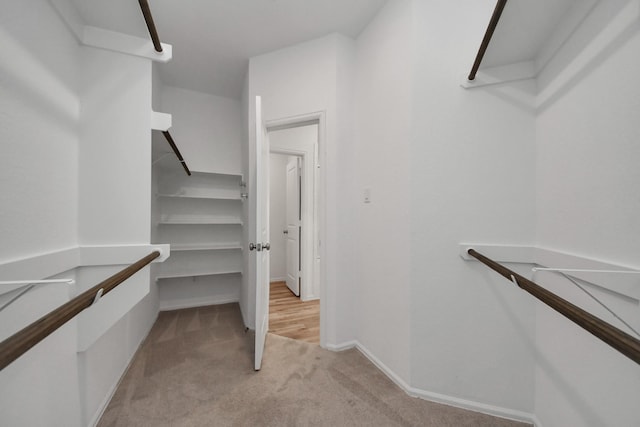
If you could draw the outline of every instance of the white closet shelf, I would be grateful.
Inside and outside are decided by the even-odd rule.
[[[240,242],[229,242],[227,243],[211,243],[189,244],[171,244],[171,250],[176,252],[181,251],[194,251],[217,250],[229,250],[242,249],[242,246]]]
[[[229,270],[209,270],[177,272],[162,273],[157,275],[157,279],[167,279],[189,277],[211,276],[218,275],[243,274],[239,269],[231,269]]]
[[[231,177],[240,179],[244,178],[242,174],[231,173],[217,172],[210,172],[196,171],[192,171],[193,174],[203,176],[214,176],[227,177]]]
[[[197,199],[220,200],[229,200],[242,201],[240,195],[234,196],[215,195],[197,194],[157,194],[158,197],[167,198],[174,198]]]
[[[243,223],[240,218],[230,217],[187,217],[183,218],[162,218],[159,222],[160,225],[242,225]]]

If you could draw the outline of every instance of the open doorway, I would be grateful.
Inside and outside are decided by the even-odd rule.
[[[268,135],[271,149],[270,160],[270,273],[270,290],[269,329],[272,333],[315,343],[320,343],[320,320],[319,257],[317,188],[318,124],[313,123],[282,128],[270,129]]]

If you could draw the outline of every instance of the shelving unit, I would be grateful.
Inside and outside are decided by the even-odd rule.
[[[155,181],[154,214],[154,240],[171,245],[171,257],[153,272],[158,284],[161,310],[165,310],[238,301],[242,271],[242,207],[241,188],[242,176],[237,175],[195,172],[189,177],[175,171],[157,168],[154,172]]]

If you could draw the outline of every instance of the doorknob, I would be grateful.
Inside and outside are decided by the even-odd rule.
[[[289,233],[288,230],[284,229],[286,230],[283,230],[283,234],[288,234]]]
[[[268,250],[270,249],[270,244],[268,243],[263,244],[259,243],[258,244],[250,243],[249,245],[249,249],[250,251],[257,250],[257,251]]]

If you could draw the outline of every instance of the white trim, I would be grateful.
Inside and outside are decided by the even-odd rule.
[[[354,348],[358,345],[357,341],[353,340],[355,341],[350,341],[338,344],[327,344],[327,345],[322,348],[324,348],[331,351],[338,352],[348,350]]]
[[[33,255],[17,259],[9,260],[0,262],[0,276],[5,280],[21,280],[26,278],[49,277],[75,268],[80,265],[80,248],[76,246]]]
[[[128,372],[135,357],[150,333],[158,317],[158,312],[156,312],[156,316],[153,322],[150,323],[145,334],[138,344],[137,348],[130,356],[126,366],[121,375],[110,388],[105,397],[97,409],[89,423],[88,426],[95,427],[98,423],[112,399],[125,376]]]
[[[538,415],[532,414],[531,421],[533,423],[534,427],[543,427],[543,425],[542,423],[537,416]]]
[[[24,280],[4,281],[0,281],[0,286],[27,285],[52,284],[59,283],[64,283],[72,285],[75,284],[75,279],[52,279],[48,280]]]
[[[531,423],[537,426],[540,425],[534,414],[526,412],[459,398],[443,394],[417,388],[411,386],[403,379],[376,357],[364,346],[360,343],[356,341],[355,346],[361,353],[410,396],[437,403],[451,406],[502,418]]]
[[[168,311],[189,308],[200,307],[212,305],[218,305],[232,303],[239,303],[239,297],[236,293],[232,295],[225,295],[206,297],[164,301],[160,300],[159,307],[159,311]]]
[[[85,25],[83,33],[82,42],[84,45],[130,55],[144,58],[159,62],[166,63],[172,59],[172,46],[165,43],[161,43],[163,51],[159,52],[155,51],[152,41],[148,39],[133,36],[96,27]]]
[[[31,278],[47,278],[83,266],[116,265],[129,264],[146,255],[151,251],[156,250],[161,251],[161,256],[155,259],[153,263],[162,262],[170,256],[170,244],[143,244],[141,245],[105,245],[77,246],[29,256],[22,258],[0,262],[0,276],[5,280],[27,280]]]
[[[172,126],[172,116],[171,114],[153,111],[151,111],[151,130],[168,131]]]
[[[356,341],[356,349],[361,352],[364,356],[386,375],[397,385],[406,392],[406,393],[415,397],[412,393],[413,390],[409,384],[392,370],[387,366],[379,359],[369,350],[363,345],[360,342]]]
[[[411,396],[419,398],[433,402],[481,413],[501,418],[530,423],[537,425],[535,421],[536,419],[534,414],[522,411],[482,403],[433,392],[411,387],[407,392]]]
[[[170,255],[170,244],[142,244],[140,245],[102,245],[80,246],[80,266],[114,265],[127,264],[134,262],[138,259],[147,255],[152,251],[160,251],[160,256],[151,262],[156,263],[164,262]]]
[[[270,282],[279,282],[286,281],[286,277],[280,276],[282,277],[272,277],[270,278]]]
[[[534,272],[540,271],[563,272],[580,272],[599,273],[622,274],[640,274],[640,271],[630,270],[609,270],[587,269],[563,268],[553,268],[533,267],[532,270]]]

